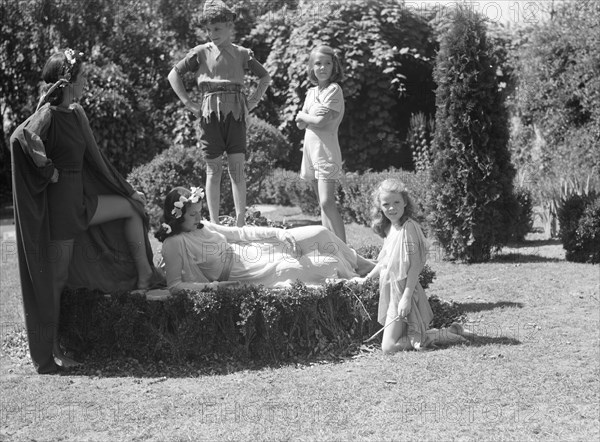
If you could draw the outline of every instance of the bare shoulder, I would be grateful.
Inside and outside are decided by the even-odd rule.
[[[405,229],[407,235],[411,237],[417,237],[418,235],[418,231],[422,229],[420,227],[417,222],[410,218],[405,221],[403,228]]]

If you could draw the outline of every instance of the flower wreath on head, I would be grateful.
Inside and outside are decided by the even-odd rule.
[[[58,88],[63,88],[71,82],[72,75],[74,67],[77,61],[83,57],[83,52],[75,52],[73,49],[67,48],[64,53],[66,60],[63,64],[62,69],[63,75],[59,78],[57,82],[52,85],[40,98],[36,111],[45,103],[47,98]]]
[[[182,210],[185,204],[189,203],[194,204],[198,202],[204,198],[204,189],[197,187],[190,187],[191,194],[189,198],[188,198],[180,194],[179,200],[174,203],[174,207],[171,212],[171,213],[176,219],[180,218],[183,214]]]
[[[67,82],[71,82],[73,69],[76,63],[84,54],[81,52],[76,53],[73,49],[67,48],[64,53],[66,59],[66,63],[63,66],[64,77],[60,78],[66,80]],[[65,85],[63,84],[61,87]]]

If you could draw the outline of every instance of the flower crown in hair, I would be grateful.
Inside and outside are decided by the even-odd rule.
[[[66,61],[63,67],[64,76],[62,78],[70,83],[72,76],[73,69],[76,62],[84,55],[82,51],[77,53],[74,50],[69,48],[65,50],[64,54],[66,59]]]
[[[180,194],[179,200],[174,203],[174,207],[171,213],[176,219],[180,218],[183,214],[182,210],[185,204],[189,203],[192,204],[199,202],[200,200],[204,198],[204,189],[197,187],[190,187],[191,194],[189,198],[188,198]]]

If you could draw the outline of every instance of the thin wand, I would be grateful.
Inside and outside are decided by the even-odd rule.
[[[369,338],[366,340],[362,342],[365,343],[369,342],[375,338],[381,333],[390,325],[400,318],[400,315],[397,315],[394,319],[384,326],[378,331]]]

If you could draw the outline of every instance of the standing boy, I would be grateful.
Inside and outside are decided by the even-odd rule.
[[[211,222],[219,224],[220,186],[223,166],[222,155],[227,154],[228,166],[236,212],[236,223],[239,228],[245,224],[246,195],[245,166],[246,134],[246,113],[256,107],[271,82],[270,75],[260,63],[254,59],[252,50],[232,44],[236,14],[220,0],[206,0],[203,11],[202,21],[212,42],[197,46],[190,51],[185,58],[178,62],[169,73],[168,79],[174,91],[187,108],[199,117],[199,141],[207,168],[206,187],[207,201]],[[194,72],[201,92],[200,104],[191,100],[181,78],[187,72]],[[259,78],[256,90],[248,99],[243,92],[244,76],[247,68]]]

